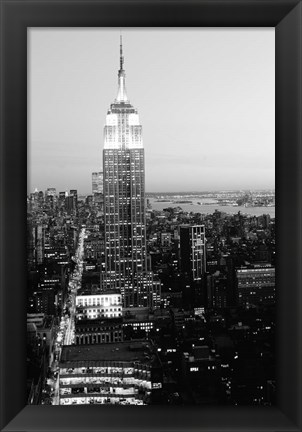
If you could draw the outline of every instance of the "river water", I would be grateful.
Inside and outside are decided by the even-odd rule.
[[[246,214],[250,216],[260,216],[264,214],[269,214],[273,218],[275,218],[275,206],[271,207],[252,207],[220,205],[213,199],[199,198],[195,199],[193,198],[189,200],[193,203],[176,203],[172,201],[167,201],[163,202],[159,201],[155,198],[148,198],[151,206],[153,210],[162,210],[168,207],[181,207],[183,211],[187,212],[191,212],[205,214],[212,214],[216,210],[230,214],[235,214],[240,211],[242,214]],[[201,205],[197,203],[201,201]]]

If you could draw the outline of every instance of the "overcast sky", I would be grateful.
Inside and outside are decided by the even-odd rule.
[[[134,29],[122,29],[127,91],[131,103],[138,109],[143,130],[146,171],[146,191],[194,191],[274,188],[275,168],[275,33],[274,28],[258,29],[249,28],[235,29],[218,28]],[[39,190],[54,187],[59,191],[77,189],[79,194],[91,194],[91,173],[102,169],[103,131],[107,109],[117,96],[117,75],[119,67],[119,45],[120,29],[59,29],[36,28],[28,30],[28,191]]]

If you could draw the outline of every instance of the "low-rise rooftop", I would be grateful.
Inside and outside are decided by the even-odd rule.
[[[63,368],[67,362],[68,363],[82,361],[125,361],[129,362],[133,361],[137,361],[145,363],[149,363],[152,357],[151,350],[151,345],[148,341],[140,340],[138,341],[132,341],[97,345],[93,344],[89,345],[79,345],[63,346],[60,363]]]

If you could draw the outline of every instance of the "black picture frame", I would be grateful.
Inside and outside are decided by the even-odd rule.
[[[301,391],[302,387],[301,360],[301,183],[301,133],[302,95],[301,90],[302,66],[302,9],[300,0],[153,0],[102,0],[38,0],[1,0],[1,201],[0,205],[1,219],[1,302],[1,373],[0,418],[2,431],[143,431],[232,431],[236,430],[261,431],[301,431]],[[26,239],[27,103],[27,27],[101,27],[131,27],[275,27],[276,47],[276,181],[277,203],[276,213],[277,233],[277,274],[278,316],[277,320],[278,342],[278,402],[276,407],[251,408],[163,407],[151,407],[26,406],[26,310]]]

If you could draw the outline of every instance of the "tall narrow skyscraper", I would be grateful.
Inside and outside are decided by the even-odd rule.
[[[144,152],[142,136],[142,129],[137,111],[131,104],[126,93],[124,62],[122,43],[121,38],[120,47],[120,68],[118,72],[118,93],[116,98],[107,113],[104,137],[103,163],[105,238],[105,271],[102,275],[102,289],[121,289],[124,307],[134,307],[143,306],[154,307],[154,299],[158,296],[152,290],[159,285],[153,282],[153,274],[147,268],[146,244],[145,209],[145,173]]]
[[[92,194],[96,194],[99,193],[103,194],[103,172],[93,172],[92,175]]]
[[[180,257],[181,271],[188,274],[193,281],[200,281],[206,270],[206,254],[205,225],[181,225],[180,228]]]

